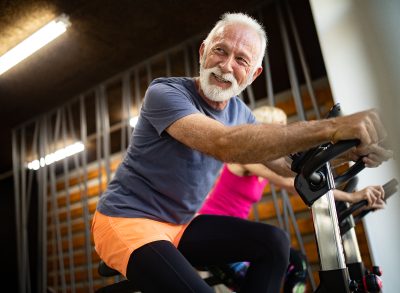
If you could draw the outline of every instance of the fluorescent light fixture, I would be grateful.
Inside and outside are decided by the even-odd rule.
[[[27,164],[28,169],[38,170],[40,167],[44,167],[45,165],[49,165],[53,163],[61,160],[65,158],[73,155],[77,153],[82,152],[85,148],[83,143],[81,142],[76,142],[75,144],[69,145],[64,148],[60,149],[53,153],[46,155],[43,159],[43,157],[39,159],[33,161]]]
[[[59,36],[66,31],[66,30],[70,25],[68,18],[64,13],[37,31],[33,34],[0,57],[0,75],[2,74],[32,54],[39,49]]]
[[[138,121],[139,116],[138,118],[138,116],[135,116],[131,118],[129,122],[130,126],[133,128],[135,127]]]

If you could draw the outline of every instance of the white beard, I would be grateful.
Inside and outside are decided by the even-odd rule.
[[[240,86],[232,73],[223,74],[220,69],[216,66],[212,68],[206,69],[204,68],[203,64],[200,64],[200,76],[199,80],[200,82],[200,86],[205,96],[209,99],[216,102],[221,102],[226,101],[233,97],[238,95],[247,87],[248,83],[243,84],[245,85]],[[215,74],[218,77],[230,82],[231,86],[227,89],[223,89],[216,85],[210,84],[210,78],[211,74]]]

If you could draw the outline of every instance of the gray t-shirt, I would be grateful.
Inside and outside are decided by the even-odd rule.
[[[237,125],[256,122],[251,110],[237,97],[231,98],[224,110],[214,110],[198,95],[193,78],[181,78],[158,78],[151,83],[146,93],[141,112],[125,157],[98,203],[97,209],[105,215],[119,217],[133,217],[146,218],[178,224],[183,224],[189,222],[200,207],[214,183],[222,164],[219,160],[188,147],[171,137],[165,130],[169,126],[178,119],[193,113],[201,113],[226,125]]]

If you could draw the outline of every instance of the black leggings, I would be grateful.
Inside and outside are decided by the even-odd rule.
[[[135,283],[140,290],[145,293],[152,292],[156,293],[163,292],[185,293],[190,292],[214,292],[199,275],[194,267],[223,264],[241,261],[249,261],[251,264],[246,274],[245,280],[240,292],[252,292],[257,293],[268,292],[275,293],[279,292],[289,261],[289,252],[290,244],[288,236],[283,230],[270,225],[226,216],[200,215],[194,219],[186,229],[177,249],[169,241],[156,241],[145,245],[134,251],[130,258],[127,269],[127,278]]]

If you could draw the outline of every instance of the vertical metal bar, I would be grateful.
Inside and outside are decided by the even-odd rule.
[[[53,283],[55,288],[53,288],[57,293],[60,287],[59,280],[59,275],[58,254],[57,229],[53,210],[50,209],[48,212],[50,218],[52,222],[51,228],[51,239],[53,251],[52,255],[53,265]],[[50,146],[49,146],[52,141],[50,137],[50,134],[52,130],[52,124],[47,121],[49,119],[46,115],[42,120],[41,135],[41,143],[40,148],[43,150],[39,158],[44,158],[46,154],[51,152]],[[38,169],[46,173],[46,185],[43,185],[43,187],[46,191],[44,200],[43,205],[46,212],[49,204],[53,209],[52,198],[52,193],[49,189],[51,186],[51,173],[48,167],[42,168]],[[46,225],[48,220],[46,216],[43,222],[44,225]],[[46,238],[47,234],[42,237]],[[46,290],[46,288],[43,289]]]
[[[18,154],[18,145],[19,147],[17,136],[18,130],[14,129],[12,133],[12,155],[13,167],[14,189],[15,213],[16,231],[17,249],[17,260],[19,292],[24,293],[26,292],[25,280],[23,271],[25,270],[22,264],[22,241],[21,232],[22,234],[21,221],[20,198],[21,197],[20,186],[20,176],[19,178],[20,170],[20,166],[21,166]]]
[[[84,205],[82,199],[82,187],[81,189],[82,181],[82,177],[79,173],[83,170],[80,169],[79,157],[80,156],[77,155],[73,156],[73,160],[74,164],[73,169],[77,172],[75,173],[78,179],[79,179],[77,183],[78,191],[80,195],[83,213],[82,221],[86,227],[88,222],[90,222],[90,217],[89,219],[85,217],[85,210]],[[73,141],[78,141],[79,139],[76,134],[73,122],[73,118],[71,109],[70,104],[66,107],[67,113],[67,123],[69,126],[69,131]],[[87,240],[87,235],[85,233],[85,244]],[[70,282],[75,285],[74,286],[76,289],[75,280],[74,282]],[[87,282],[89,282],[89,276],[88,274]],[[74,270],[75,272],[75,267]]]
[[[270,106],[275,106],[275,99],[273,89],[272,76],[269,58],[269,53],[267,47],[266,50],[263,61],[264,63],[264,70],[267,94],[267,98]],[[258,17],[261,23],[263,22],[263,16],[261,12],[261,9],[258,9]]]
[[[284,200],[282,190],[281,188],[282,205],[283,209],[284,224],[285,230],[290,236],[290,226],[288,212],[287,202]]]
[[[44,263],[43,259],[45,254],[43,247],[44,246],[43,241],[43,226],[42,224],[43,210],[42,196],[43,194],[42,177],[42,173],[39,169],[35,175],[37,176],[38,188],[38,200],[37,198],[38,206],[38,219],[37,223],[38,231],[37,235],[38,235],[37,255],[36,260],[37,283],[36,292],[42,293],[44,286],[43,280],[44,268]]]
[[[50,184],[51,194],[52,208],[53,208],[52,212],[55,225],[56,234],[56,238],[58,254],[58,263],[60,270],[60,275],[59,277],[61,281],[62,293],[66,293],[66,282],[64,266],[64,255],[62,245],[62,237],[60,231],[60,225],[58,211],[57,197],[56,189],[56,185],[55,168],[54,164],[50,164]]]
[[[85,149],[81,153],[83,180],[83,191],[81,194],[81,199],[83,207],[84,216],[85,234],[85,246],[87,265],[88,278],[89,288],[89,293],[93,293],[93,274],[92,255],[90,227],[89,225],[90,219],[90,215],[88,205],[88,189],[87,182],[88,178],[87,173],[87,128],[86,114],[84,97],[83,94],[80,98],[80,123],[81,127],[80,130],[80,134],[81,140],[85,147]]]
[[[198,76],[199,74],[199,61],[197,57],[198,53],[196,47],[195,49],[194,43],[191,43],[190,47],[191,51],[192,60],[193,66],[193,76]]]
[[[354,227],[355,227],[355,223],[354,220],[353,215],[349,215],[345,220],[352,228],[348,231],[342,235],[342,239],[345,256],[346,260],[346,264],[361,263],[362,259],[359,248],[357,238]],[[345,203],[346,208],[347,208],[351,205],[349,203]]]
[[[52,212],[54,219],[55,226],[56,230],[56,234],[58,254],[58,260],[60,271],[60,277],[62,289],[62,292],[65,293],[67,292],[66,286],[66,282],[64,266],[64,254],[62,246],[62,239],[60,225],[59,216],[59,212],[57,198],[55,168],[55,164],[49,164],[50,174],[50,188],[51,192]],[[61,111],[60,108],[57,112],[55,127],[54,131],[54,135],[52,139],[50,139],[53,145],[58,141],[59,137],[60,128],[61,120]],[[50,130],[49,133],[50,136]]]
[[[184,57],[184,64],[185,76],[190,77],[191,75],[190,64],[189,60],[188,49],[186,45],[183,49]]]
[[[128,137],[127,136],[128,140],[126,146],[126,148],[129,144],[132,136],[132,129],[130,126],[130,121],[133,116],[133,112],[132,97],[131,78],[131,75],[129,74],[127,81],[127,96],[126,94],[127,104],[128,118],[126,126]]]
[[[64,187],[66,199],[66,212],[67,218],[66,223],[67,227],[68,247],[69,268],[70,278],[70,284],[71,292],[73,293],[76,291],[75,282],[75,278],[74,255],[72,237],[73,237],[72,233],[71,222],[71,212],[70,195],[69,188],[70,190],[69,181],[69,175],[68,158],[63,159],[64,183]],[[62,119],[61,123],[61,127],[63,144],[64,149],[67,145],[67,123],[65,109],[64,107],[61,112]]]
[[[152,70],[150,62],[147,62],[146,65],[146,70],[147,78],[148,86],[152,81],[153,77],[152,76]]]
[[[123,86],[122,95],[123,104],[124,110],[123,108],[123,113],[125,113],[122,118],[123,119],[121,124],[124,131],[120,133],[122,137],[123,135],[123,139],[121,141],[121,153],[124,154],[129,143],[131,136],[130,120],[132,117],[132,105],[131,101],[132,97],[130,82],[130,77],[129,73],[128,73],[124,75],[122,82],[122,88]]]
[[[127,104],[125,92],[126,92],[126,74],[122,79],[122,85],[121,104],[121,108],[122,106],[121,113],[121,135],[120,140],[121,154],[122,158],[124,155],[124,151],[126,147],[127,141],[127,124],[129,125],[130,120],[129,115],[129,111],[127,108]]]
[[[282,194],[282,198],[285,203],[289,213],[295,233],[298,242],[300,247],[301,252],[306,256],[306,252],[305,249],[304,244],[300,230],[297,223],[296,217],[291,204],[288,194],[286,190],[282,189],[281,194]],[[316,289],[315,279],[314,278],[311,267],[308,261],[308,258],[306,257],[307,265],[307,269],[308,275],[313,291]]]
[[[44,215],[43,208],[43,173],[40,169],[35,172],[31,172],[31,174],[35,174],[38,185],[38,196],[37,200],[38,204],[37,211],[37,230],[38,228],[37,236],[37,255],[36,259],[37,283],[37,292],[42,293],[44,290],[44,284],[43,275],[45,274],[44,270],[45,262],[43,259],[46,254],[44,250],[43,237],[43,219]],[[40,130],[39,119],[35,123],[35,127],[34,134],[32,142],[32,154],[36,154],[40,159],[40,154],[41,150],[39,145],[38,140],[40,140],[39,135]]]
[[[246,87],[246,91],[249,98],[250,105],[248,106],[252,109],[256,108],[255,107],[255,99],[253,89],[251,83],[250,85]]]
[[[22,247],[23,249],[22,254],[23,264],[24,268],[29,268],[29,249],[28,240],[29,242],[28,235],[28,213],[29,209],[27,205],[26,174],[25,164],[26,158],[26,153],[25,126],[21,130],[21,141],[20,156],[20,160],[21,168],[20,166],[21,176],[21,215],[22,233],[23,231],[22,238]],[[25,273],[27,292],[31,292],[30,271],[29,269],[26,269],[24,275]]]
[[[53,218],[52,230],[51,231],[53,255],[52,254],[53,266],[53,283],[55,287],[54,289],[57,293],[58,292],[59,286],[58,279],[59,281],[58,274],[57,254],[57,248],[56,229],[53,215],[50,216]],[[47,195],[51,197],[51,194],[50,193]],[[49,180],[50,182],[50,177]]]
[[[102,134],[102,130],[101,109],[101,89],[99,86],[96,90],[95,96],[96,128],[96,154],[98,169],[99,192],[100,196],[101,195],[103,191],[102,182],[102,172],[103,174],[102,165],[102,142],[101,144],[102,139],[101,134]]]
[[[273,90],[272,76],[269,59],[269,55],[268,51],[267,51],[264,57],[264,66],[266,70],[265,71],[266,85],[266,89],[267,89],[269,105],[271,106],[275,106],[275,98]]]
[[[87,201],[83,201],[83,197],[87,194],[83,195],[82,186],[82,182],[83,180],[85,185],[86,183],[87,178],[83,179],[84,175],[80,173],[85,172],[81,168],[79,161],[79,155],[75,155],[73,156],[74,168],[72,169],[76,170],[76,175],[79,179],[77,183],[78,191],[80,195],[82,205],[83,213],[83,222],[86,230],[86,227],[90,221],[90,218],[87,213]],[[70,130],[70,134],[72,137],[74,141],[78,141],[79,139],[75,131],[75,129],[73,125],[73,118],[70,107],[67,108],[68,112],[68,119]],[[88,240],[90,243],[90,235],[85,234],[85,244]],[[84,143],[81,139],[81,141],[84,146],[84,151],[86,151],[86,140]],[[86,128],[86,121],[80,123],[81,126],[83,123]],[[80,111],[79,115],[81,115]],[[91,261],[90,264],[91,266]],[[88,277],[89,279],[89,274]],[[80,116],[79,117],[80,120]]]
[[[105,88],[102,84],[100,87],[100,114],[103,119],[101,119],[102,129],[103,154],[104,158],[104,166],[106,173],[106,180],[107,184],[109,182],[111,178],[110,161],[110,126],[108,108],[108,101],[106,95]]]
[[[130,120],[129,113],[129,109],[127,109],[127,94],[126,94],[129,89],[127,89],[127,84],[129,81],[129,75],[125,73],[122,79],[122,90],[121,101],[122,109],[121,114],[122,112],[121,119],[121,155],[123,156],[127,141],[127,128],[126,126],[128,121],[128,125],[129,123],[129,118]]]
[[[259,203],[255,203],[253,206],[253,211],[254,221],[258,221],[256,222],[260,221],[258,209]]]
[[[270,186],[273,200],[274,206],[276,213],[277,218],[279,227],[282,229],[284,229],[284,226],[281,214],[281,209],[280,209],[276,193],[276,189],[274,184],[272,183],[270,183]]]
[[[340,236],[339,227],[333,193],[331,189],[327,194],[321,197],[312,204],[312,213],[314,224],[317,243],[321,266],[321,270],[325,271],[329,270],[342,269],[346,268],[344,254]],[[327,179],[331,182],[331,186],[335,186],[333,177],[330,171],[330,165],[328,162],[324,168],[328,169]]]
[[[20,180],[21,204],[20,206],[21,210],[21,240],[22,244],[21,245],[22,249],[21,253],[22,259],[22,265],[25,269],[26,265],[26,245],[25,240],[26,242],[25,235],[26,237],[25,228],[26,230],[25,223],[26,214],[25,216],[26,209],[25,204],[25,182],[23,174],[24,174],[23,163],[23,157],[22,155],[24,147],[24,128],[21,128],[20,135],[20,148],[19,152],[20,164],[20,173],[19,177],[21,181]],[[24,279],[26,283],[27,281],[26,270],[24,270]]]
[[[276,1],[277,12],[278,14],[278,18],[282,39],[283,44],[288,68],[289,78],[291,86],[293,96],[296,107],[297,112],[299,116],[300,120],[306,120],[306,118],[300,92],[299,85],[297,77],[296,70],[291,49],[286,27],[284,21],[280,5],[281,5],[279,1]]]
[[[299,57],[304,75],[306,82],[306,84],[310,97],[316,116],[317,119],[320,119],[321,117],[319,109],[313,88],[309,70],[305,57],[297,29],[295,24],[293,15],[287,0],[285,0],[284,3],[288,14],[290,26],[293,33],[294,38],[297,50],[299,54]]]
[[[138,69],[136,69],[134,74],[135,94],[135,101],[138,111],[138,113],[140,113],[141,103],[140,84],[140,82]]]
[[[362,258],[361,256],[359,247],[355,230],[354,228],[353,228],[348,231],[342,236],[344,250],[346,258],[346,263],[349,264],[356,263],[360,263],[362,262]]]
[[[170,55],[168,52],[166,55],[166,76],[169,77],[171,76],[171,64]]]
[[[39,187],[41,191],[39,194],[40,200],[39,205],[40,211],[39,216],[39,220],[38,224],[40,228],[41,234],[39,234],[39,239],[41,239],[41,245],[39,245],[39,249],[41,246],[41,257],[38,258],[38,262],[42,262],[42,277],[41,282],[42,284],[40,292],[45,293],[47,292],[47,278],[48,274],[47,267],[47,222],[48,213],[47,206],[48,193],[47,168],[40,168],[38,173],[39,181]],[[44,149],[48,146],[47,137],[47,127],[46,122],[44,117],[40,119],[39,141],[38,139],[39,145],[39,158],[44,157],[46,150]],[[55,249],[53,249],[53,257],[55,260]]]
[[[27,206],[30,207],[31,201],[32,187],[32,183],[34,175],[34,172],[31,170],[28,171],[29,179],[28,177],[27,195],[28,195],[27,202]],[[35,123],[34,136],[33,134],[32,145],[32,149],[31,153],[36,155],[37,151],[37,141],[39,129],[37,120]],[[28,216],[29,214],[29,209],[28,211]]]

